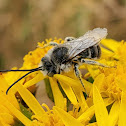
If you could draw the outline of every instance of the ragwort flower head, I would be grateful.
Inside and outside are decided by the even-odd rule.
[[[45,125],[49,126],[58,125],[62,125],[67,124],[74,125],[78,124],[80,125],[82,124],[73,118],[73,117],[78,118],[79,115],[85,111],[88,107],[87,102],[86,104],[85,98],[83,94],[84,89],[83,88],[79,81],[75,76],[73,72],[68,73],[69,76],[65,75],[56,75],[53,77],[48,77],[49,79],[53,94],[54,97],[55,107],[53,107],[53,110],[49,110],[48,106],[47,109],[48,107],[48,111],[45,111],[39,104],[29,91],[25,88],[27,88],[33,85],[47,77],[48,76],[43,76],[41,72],[37,71],[27,76],[16,84],[12,89],[11,91],[13,95],[18,91],[21,97],[34,114],[31,119],[33,120],[31,121],[24,116],[22,118],[22,114],[21,111],[15,108],[18,114],[12,113],[14,117],[18,118],[24,125],[36,125],[34,126],[41,125]],[[19,69],[27,69],[36,68],[40,62],[42,57],[44,56],[51,47],[46,47],[48,48],[37,48],[33,51],[29,52],[24,58],[24,61],[23,66]],[[18,72],[16,75],[13,71],[12,73],[3,74],[8,84],[10,84],[25,74],[25,72]],[[73,109],[69,113],[69,114],[65,111],[67,111],[67,98],[70,100],[71,104],[73,105]],[[86,81],[87,80],[83,80],[87,89],[88,93],[91,87],[91,83]],[[65,93],[67,97],[68,98],[65,97],[63,95],[59,87],[59,83],[60,83],[61,87]],[[63,40],[59,39],[58,41],[56,38],[55,42],[59,43],[63,43]],[[44,46],[44,42],[40,43],[37,44],[42,47]],[[66,122],[66,116],[68,116],[68,120]],[[47,45],[51,40],[47,41]],[[60,82],[58,83],[57,84],[57,79]],[[8,96],[11,93],[9,92]],[[62,115],[59,114],[62,112]],[[71,119],[72,120],[74,121],[72,123]],[[18,68],[13,68],[16,69]],[[80,110],[78,109],[81,108]]]
[[[126,85],[125,87],[126,81],[125,77],[126,75],[126,63],[125,65],[126,60],[125,55],[126,51],[126,44],[124,41],[120,42],[118,42],[114,40],[106,40],[108,39],[104,40],[101,43],[108,48],[108,49],[104,49],[102,48],[103,55],[99,62],[101,62],[110,66],[116,66],[116,68],[98,68],[95,66],[87,66],[88,71],[89,71],[88,75],[93,75],[94,83],[92,84],[96,85],[99,90],[101,94],[103,99],[109,98],[110,101],[114,101],[114,102],[111,108],[110,113],[111,116],[113,121],[108,120],[110,121],[110,124],[114,125],[118,125],[123,126],[121,125],[126,125],[125,119],[123,117],[125,112],[124,107],[125,103],[124,99],[125,97]],[[116,120],[119,118],[119,121]],[[114,120],[115,118],[116,122]],[[109,51],[107,50],[109,49]],[[95,95],[94,93],[93,95]],[[96,109],[98,109],[97,107]],[[97,118],[99,118],[98,116]],[[92,93],[91,94],[92,96]]]
[[[9,96],[11,92],[14,98],[15,91],[19,93],[21,97],[30,109],[32,112],[32,116],[30,120],[24,115],[22,114],[21,110],[13,105],[9,102],[3,104],[8,108],[8,109],[11,114],[13,120],[16,118],[20,120],[24,125],[29,126],[70,126],[86,126],[84,125],[91,126],[107,126],[105,125],[114,126],[118,125],[121,126],[125,126],[126,123],[124,118],[126,114],[124,109],[126,105],[125,102],[126,95],[125,93],[126,89],[124,76],[126,75],[126,67],[123,62],[125,58],[123,55],[124,53],[119,51],[121,47],[126,45],[123,43],[119,43],[113,40],[108,40],[106,39],[101,43],[110,50],[102,48],[103,53],[101,59],[98,61],[109,66],[118,66],[115,68],[102,68],[98,66],[84,65],[79,67],[81,69],[86,68],[89,72],[81,79],[85,85],[85,87],[89,96],[86,100],[83,94],[84,90],[81,84],[72,71],[68,73],[62,74],[57,74],[52,77],[43,76],[43,74],[39,71],[35,72],[30,75],[26,77],[15,86],[13,88],[8,95]],[[41,106],[37,101],[33,95],[26,89],[29,87],[44,79],[45,78],[49,78],[50,83],[52,90],[54,98],[55,105],[51,110],[44,104]],[[42,49],[37,47],[34,51],[29,52],[24,58],[24,62],[22,67],[19,69],[27,69],[36,68],[40,62],[41,58],[46,54],[51,47],[47,47]],[[24,74],[20,72],[12,79],[13,74],[3,74],[8,84],[13,81],[17,79]],[[91,76],[94,80],[93,85],[88,81],[83,78],[90,78]],[[68,98],[72,106],[72,108],[70,111],[67,104]],[[105,106],[112,105],[109,113]],[[65,98],[63,94],[60,89],[59,84],[66,95]],[[42,43],[37,44],[42,47],[45,45],[43,41]],[[59,40],[54,40],[59,43],[59,41],[62,43],[63,42],[61,39]],[[92,121],[92,117],[95,115],[96,119]],[[51,41],[46,39],[47,43]],[[46,111],[42,108],[44,107],[47,109]],[[114,46],[110,47],[114,44]],[[122,56],[124,59],[122,60]],[[124,50],[125,52],[125,47]],[[58,84],[57,82],[58,79]]]
[[[108,39],[106,39],[101,41],[101,44],[103,44],[102,51],[102,55],[98,62],[100,62],[107,65],[108,66],[110,66],[110,68],[105,68],[96,66],[86,65],[87,70],[88,68],[88,73],[86,75],[90,76],[94,79],[94,83],[98,83],[97,84],[101,93],[103,97],[108,97],[112,99],[119,100],[121,99],[121,93],[122,91],[118,85],[117,80],[117,78],[121,78],[119,79],[125,78],[126,68],[126,67],[125,63],[126,59],[124,55],[125,55],[125,51],[126,45],[122,40],[122,42],[118,42],[114,40]],[[99,80],[100,82],[100,83],[98,82]]]

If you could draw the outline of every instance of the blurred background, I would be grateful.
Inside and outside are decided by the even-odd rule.
[[[55,37],[64,39],[67,36],[71,36],[78,37],[82,35],[87,31],[96,27],[103,27],[107,28],[109,33],[108,37],[117,40],[126,40],[126,0],[0,0],[0,69],[9,69],[15,66],[20,67],[22,66],[23,60],[24,55],[28,53],[31,50],[35,50],[37,43],[49,38],[53,38]]]

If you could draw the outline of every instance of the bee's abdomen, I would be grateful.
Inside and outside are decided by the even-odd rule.
[[[99,45],[95,45],[91,47],[90,46],[89,50],[91,54],[91,57],[89,58],[99,58],[101,55],[101,50]]]
[[[79,54],[80,58],[87,58],[91,59],[98,58],[101,56],[101,50],[99,45],[96,45],[92,46],[86,49],[82,52]]]

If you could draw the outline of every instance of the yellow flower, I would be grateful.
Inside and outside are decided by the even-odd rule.
[[[125,118],[126,112],[124,106],[126,106],[125,97],[126,99],[126,93],[125,95],[126,88],[125,83],[126,85],[126,78],[125,80],[126,74],[126,63],[125,65],[126,60],[125,56],[126,50],[125,52],[126,46],[125,42],[119,42],[112,40],[105,40],[101,43],[104,45],[104,43],[106,47],[113,51],[113,52],[103,49],[104,50],[103,52],[104,56],[99,60],[99,62],[106,64],[110,66],[116,66],[116,68],[111,68],[113,67],[107,68],[103,68],[95,66],[89,66],[88,64],[87,68],[89,72],[89,73],[87,74],[92,76],[94,80],[92,90],[90,93],[90,95],[93,99],[95,108],[95,113],[97,121],[99,126],[101,125],[103,126],[104,125],[115,126],[113,125],[125,126],[126,124]],[[105,106],[102,101],[104,101],[106,98],[110,100],[108,101],[114,104],[111,105],[111,108],[109,114],[108,113]],[[97,92],[99,96],[95,96],[97,95]],[[107,121],[105,123],[105,120],[109,120]],[[94,86],[97,86],[97,90],[96,87]],[[107,55],[110,54],[112,55]],[[101,102],[100,100],[101,98]]]
[[[64,104],[65,99],[57,88],[58,88],[55,79],[51,78],[50,78],[53,88],[55,96],[54,95],[56,102],[55,100],[55,105],[51,111],[44,103],[43,106],[46,107],[47,111],[45,111],[42,107],[37,101],[33,95],[32,96],[31,92],[26,89],[22,84],[18,83],[15,88],[18,92],[27,105],[34,114],[32,117],[32,120],[29,120],[26,116],[21,113],[20,109],[15,106],[10,102],[12,101],[7,101],[6,98],[1,97],[1,101],[4,107],[6,107],[8,110],[7,114],[8,113],[10,113],[11,118],[8,118],[8,122],[5,123],[10,124],[11,120],[16,118],[20,120],[24,125],[29,126],[38,126],[42,125],[51,126],[56,125],[58,126],[71,125],[75,126],[78,125],[82,126],[81,122],[79,122],[76,118],[79,116],[78,111],[78,110],[76,111],[74,110],[79,108],[74,108],[70,113],[70,114],[66,112],[66,107],[65,109],[63,108],[65,103]],[[14,93],[12,89],[7,96],[5,93],[6,89],[5,88],[3,93],[5,96],[10,98],[11,95],[12,99],[14,97]],[[70,81],[70,85],[75,84],[76,81],[72,79]],[[84,98],[78,100],[81,100],[81,103],[86,103]],[[4,118],[2,118],[1,123],[3,123],[5,117],[6,117],[4,113]],[[72,102],[75,104],[77,104],[77,100],[76,102],[75,98]],[[84,108],[81,110],[85,109],[86,110],[88,108]],[[57,78],[60,78],[60,76],[57,76]],[[0,115],[2,115],[2,112],[0,112]],[[14,120],[12,123],[11,124],[14,124]],[[3,76],[1,75],[0,77],[2,78]],[[80,94],[76,94],[79,96],[80,96]],[[75,97],[74,95],[73,93],[73,97]],[[62,78],[61,81],[63,81]],[[5,84],[5,82],[2,83]],[[69,92],[70,94],[71,92],[71,91]],[[56,96],[57,94],[58,96],[58,97]],[[63,99],[64,99],[64,101],[62,101]],[[82,106],[84,105],[82,104],[81,104]],[[82,113],[82,111],[79,112]],[[58,100],[60,99],[61,101]],[[65,81],[64,83],[66,83]],[[68,89],[69,90],[69,86]],[[12,96],[11,94],[12,92]],[[81,107],[80,105],[79,107]],[[77,117],[75,118],[73,117]],[[66,119],[67,117],[67,121]],[[2,79],[1,80],[2,82]],[[69,94],[68,95],[69,97]],[[83,100],[85,101],[82,101]],[[17,104],[17,101],[16,102]]]
[[[9,91],[8,96],[5,95],[6,87],[3,92],[4,96],[0,101],[1,103],[4,102],[2,105],[8,110],[6,115],[12,120],[8,123],[3,114],[1,108],[0,115],[0,122],[2,125],[7,124],[14,124],[15,117],[16,118],[21,121],[24,125],[29,126],[107,126],[125,126],[126,124],[125,118],[126,114],[125,105],[126,107],[126,88],[125,84],[126,80],[125,78],[126,74],[126,69],[125,60],[126,62],[125,54],[125,50],[126,46],[124,42],[118,42],[114,40],[106,39],[101,42],[105,48],[102,48],[102,56],[99,62],[103,63],[109,66],[115,66],[117,67],[104,68],[98,67],[100,66],[84,65],[80,66],[80,69],[87,68],[88,72],[82,79],[89,97],[85,98],[83,94],[84,90],[80,82],[75,75],[73,71],[71,71],[68,73],[60,74],[56,74],[52,77],[43,76],[43,74],[39,71],[33,73],[29,75],[20,81]],[[47,105],[44,104],[40,105],[36,99],[32,94],[27,88],[37,83],[45,78],[49,79],[54,98],[55,106],[50,110]],[[52,47],[42,48],[37,48],[33,51],[29,52],[24,58],[23,66],[19,69],[29,69],[38,67],[41,59],[47,52]],[[24,115],[23,115],[15,98],[15,92],[18,92],[28,107],[32,112],[32,116],[31,120]],[[7,82],[3,81],[3,79],[0,79],[1,81],[0,83],[5,83],[10,84],[20,77],[26,73],[24,72],[20,72],[16,73],[12,72],[13,73],[7,73],[0,77],[5,78]],[[72,107],[70,110],[67,104],[67,98],[70,102]],[[64,43],[60,38],[59,40],[55,39],[56,43]],[[60,88],[62,88],[67,97],[64,97],[62,93]],[[37,44],[42,47],[45,45],[43,41],[42,43]],[[13,98],[14,103],[7,99],[7,97],[11,99]],[[51,40],[46,40],[47,44],[53,40],[49,39]],[[87,80],[92,79],[93,80],[93,84]],[[110,107],[109,113],[106,107]],[[86,81],[84,78],[88,78]],[[42,109],[46,107],[46,110]]]
[[[66,98],[63,97],[63,95],[60,90],[57,82],[56,79],[59,81],[61,86],[68,98],[71,102],[73,104],[78,106],[78,102],[76,101],[79,101],[79,104],[85,104],[85,99],[83,96],[83,92],[84,90],[78,79],[74,76],[74,71],[70,72],[66,75],[55,75],[54,78],[49,78],[49,79],[53,93],[54,97],[55,104],[59,107],[65,109],[66,109]],[[51,47],[48,47],[44,48],[37,48],[33,51],[31,51],[24,57],[24,61],[23,66],[19,69],[29,69],[36,68],[40,62],[42,57],[46,54],[48,50],[50,50]],[[47,76],[43,76],[43,74],[39,71],[38,71],[29,75],[20,81],[20,83],[25,84],[23,85],[26,89],[27,88],[37,83],[45,78],[47,78]],[[27,72],[17,72],[19,73],[15,75],[15,73],[13,72],[11,73],[9,73],[5,74],[5,77],[10,84],[18,79],[18,78],[22,76]],[[89,91],[91,87],[91,83],[86,81],[87,80],[82,80],[84,81],[87,92],[89,93]],[[63,43],[63,40],[59,39],[55,39],[54,41],[58,43]],[[43,47],[45,44],[43,41],[42,43],[38,43],[38,46]],[[51,38],[50,40],[46,40],[46,44],[48,44],[48,43],[53,40]],[[16,86],[16,85],[11,89],[15,90]],[[62,99],[60,103],[59,100],[59,99]],[[79,89],[79,93],[78,91]],[[16,77],[13,77],[14,76]],[[11,79],[12,78],[14,79]],[[69,80],[71,81],[68,81]]]
[[[9,95],[5,95],[7,94],[5,93],[9,85],[7,83],[3,75],[0,75],[0,125],[2,126],[9,125],[7,126],[14,124],[14,120],[17,119],[12,115],[17,111],[14,111],[16,110],[18,111],[20,111],[20,108],[18,103],[15,97],[16,96],[14,96],[12,91],[11,90]],[[12,110],[10,110],[14,107],[15,110]]]
[[[84,96],[83,93],[84,90],[80,82],[76,77],[73,72],[73,71],[68,73],[68,77],[67,75],[60,75],[56,74],[53,78],[49,77],[49,79],[51,86],[54,98],[55,106],[56,106],[53,112],[53,116],[51,112],[47,114],[32,95],[26,88],[27,88],[33,85],[47,77],[48,76],[43,76],[43,74],[39,71],[29,75],[20,81],[14,86],[12,88],[13,96],[17,90],[21,97],[29,107],[32,111],[34,114],[32,122],[34,125],[45,124],[52,125],[51,123],[53,122],[55,125],[55,121],[56,123],[59,121],[57,121],[56,122],[54,117],[53,120],[52,120],[52,116],[57,118],[58,118],[58,120],[62,120],[58,117],[57,117],[57,113],[62,109],[66,114],[67,106],[67,101],[66,97],[64,97],[60,90],[59,85],[56,80],[58,80],[59,81],[61,86],[67,97],[70,101],[73,106],[74,106],[72,111],[69,113],[71,114],[70,118],[74,119],[73,118],[72,116],[76,117],[76,118],[84,112],[88,107]],[[47,48],[40,49],[42,48],[37,48],[33,51],[29,52],[24,58],[24,62],[22,67],[19,69],[27,69],[36,68],[40,62],[41,59],[47,52],[51,47],[47,47]],[[15,74],[14,72],[5,74],[4,75],[7,82],[10,84],[15,81],[26,73],[27,72],[19,72]],[[83,83],[85,83],[85,86],[88,93],[89,93],[90,89],[92,86],[93,85],[89,82],[83,79]],[[24,125],[28,125],[27,122],[22,122],[22,119],[20,119],[20,115],[17,114],[16,116]],[[57,40],[56,38],[55,42],[59,43],[63,43],[63,41],[61,39]],[[43,47],[44,46],[44,42],[40,43],[38,43],[38,45]],[[51,40],[47,41],[47,45]],[[74,123],[70,122],[72,126]],[[79,112],[78,111],[79,108],[81,108]],[[78,120],[76,124],[79,124]],[[10,95],[10,92],[7,94]],[[14,68],[12,69],[16,69],[18,68]],[[65,124],[63,123],[62,123],[63,125]],[[60,102],[59,100],[60,98]]]

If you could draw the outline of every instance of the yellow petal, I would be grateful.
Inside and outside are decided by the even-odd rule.
[[[101,41],[101,45],[102,44],[106,47],[114,51],[115,52],[118,48],[120,44],[120,43],[114,40],[110,39],[104,39]]]
[[[83,93],[82,90],[77,89],[79,88],[73,87],[74,92],[77,98],[80,105],[81,105],[81,108],[80,113],[82,110],[82,112],[86,110],[88,107],[88,105],[87,104]]]
[[[49,78],[51,86],[53,93],[55,104],[57,106],[63,109],[66,109],[66,100],[63,96],[61,92],[55,79],[56,78],[50,78],[52,77]]]
[[[2,118],[5,123],[10,124],[14,124],[14,119],[12,115],[7,113],[0,113],[0,117]]]
[[[44,79],[44,77],[42,73],[40,71],[35,77],[28,81],[23,85],[26,89],[27,88],[39,82]]]
[[[16,81],[21,77],[27,73],[28,72],[15,72],[17,73],[13,72],[9,72],[3,76],[5,77],[5,78],[8,84],[10,85],[14,83]],[[12,90],[13,94],[17,93],[16,92],[15,85],[13,86],[12,87],[9,91],[8,93],[9,95]],[[20,80],[20,83],[22,83],[22,85],[25,80],[24,78]]]
[[[106,107],[102,98],[99,91],[95,85],[93,85],[93,100],[95,108],[95,112],[96,118],[98,125],[99,126],[107,126],[108,113]]]
[[[1,102],[0,107],[0,113],[10,113],[10,112],[4,105],[3,106]]]
[[[4,98],[0,96],[0,99],[5,107],[16,117],[21,121],[24,125],[29,126],[33,123],[26,117],[16,108],[9,102],[7,102],[9,101]]]
[[[95,79],[93,83],[93,85],[96,85],[99,91],[103,83],[104,77],[105,77],[104,74],[99,74],[101,75],[98,75]],[[90,96],[92,96],[92,95],[93,91],[92,93],[93,90],[90,91]]]
[[[118,80],[117,78],[117,82],[119,86],[123,91],[122,90],[121,102],[119,115],[119,119],[118,126],[126,126],[126,119],[125,121],[126,111],[125,112],[126,108],[125,110],[126,102],[126,82],[123,80]]]
[[[87,68],[90,74],[93,79],[96,78],[97,75],[99,75],[99,69],[94,68],[96,69],[93,68],[95,67],[91,65],[87,65]]]
[[[63,82],[65,84],[69,85],[70,86],[72,87],[78,88],[78,90],[81,90],[84,91],[84,89],[82,85],[79,80],[77,80],[77,78],[73,79],[71,77],[68,77],[60,74],[56,74],[54,76],[56,79],[58,79],[60,82]],[[82,79],[82,82],[83,82],[84,86],[85,86],[87,93],[89,93],[92,86],[92,85],[90,82],[86,81],[86,80]],[[76,79],[76,80],[75,80]]]
[[[84,79],[82,79],[82,81],[85,87],[87,94],[89,94],[91,90],[92,86],[92,83],[89,82]],[[79,80],[79,82],[80,82],[80,81]],[[83,87],[82,86],[82,88],[83,88]]]
[[[6,91],[9,86],[5,79],[3,75],[0,75],[0,95],[7,99],[18,109],[20,109],[19,105],[16,98],[15,97],[15,96],[12,90],[10,91],[8,95],[6,95]]]
[[[126,126],[126,117],[125,119],[126,115],[126,92],[124,92],[122,91],[121,101],[119,115],[119,119],[118,126]]]
[[[80,122],[86,123],[86,121],[89,121],[93,115],[94,115],[95,111],[94,105],[91,106],[91,107],[87,109],[84,113],[79,116],[78,119]],[[106,106],[107,106],[113,103],[114,102],[113,99],[107,98],[103,100],[105,101],[104,102]],[[90,102],[91,98],[86,99],[90,101],[87,102]]]
[[[48,119],[48,118],[46,113],[42,107],[38,102],[34,96],[32,95],[30,91],[23,87],[23,84],[22,86],[19,82],[16,86],[18,90],[18,91],[22,98],[29,107],[34,113],[36,115],[39,117],[42,117],[42,119],[44,122],[49,120]]]
[[[79,83],[77,83],[79,82],[69,77],[59,74],[55,74],[54,77],[59,80],[59,81],[64,83],[68,85],[77,87],[81,84]]]
[[[102,47],[101,48],[102,53],[101,57],[104,58],[106,56],[107,57],[114,56],[114,52],[111,51]]]
[[[82,124],[76,119],[68,113],[62,109],[55,106],[54,105],[53,109],[61,119],[65,125],[66,126],[83,126],[83,124]]]
[[[108,126],[113,126],[117,125],[118,118],[119,114],[119,109],[120,105],[119,101],[118,101],[114,102],[114,103],[111,108],[108,118]]]
[[[7,125],[5,123],[1,117],[0,118],[0,126],[7,126],[11,126],[9,124]]]
[[[103,74],[101,74],[97,76],[94,81],[93,85],[95,85],[98,89],[99,91],[103,83],[105,75]]]
[[[116,100],[112,98],[105,98],[104,101],[105,105],[107,106],[111,104]]]
[[[88,97],[86,100],[86,102],[89,108],[90,107],[93,105],[93,98],[92,97]]]
[[[81,111],[86,111],[84,110],[88,107],[83,94],[84,89],[81,84],[80,81],[76,80],[66,76],[62,75],[58,74],[60,75],[57,74],[53,76],[61,82],[67,85],[71,86],[76,96],[78,101],[81,106],[82,110],[81,108]],[[83,83],[85,84],[86,83],[87,84],[85,80],[84,82],[82,78]]]
[[[9,85],[10,85],[17,80],[22,76],[28,72],[15,72],[17,73],[13,72],[9,72],[5,74],[4,75],[4,76]],[[22,80],[24,80],[23,78]]]
[[[85,126],[98,126],[97,122],[92,122],[94,123],[90,123],[87,125]]]
[[[81,84],[80,81],[76,80],[66,76],[58,74],[54,75],[54,77],[60,81],[61,82],[62,82],[67,85],[70,85],[74,91],[75,94],[79,102],[83,107],[82,106],[83,109],[87,108],[87,106],[83,93],[84,89]],[[82,79],[83,83],[87,85],[90,83],[86,81],[85,81]]]
[[[94,106],[92,106],[86,110],[83,114],[79,116],[77,120],[80,122],[83,122],[84,123],[89,121],[94,114],[95,110]]]
[[[80,80],[76,77],[76,75],[74,74],[74,71],[70,71],[70,72],[64,74],[67,75],[65,76],[67,81],[72,78],[74,80],[77,81],[78,84],[77,86],[79,89],[82,88],[81,90],[83,90],[82,84],[80,83]],[[86,81],[85,79],[81,78],[84,85],[88,95],[92,87],[92,83],[89,82],[89,81]],[[70,83],[66,83],[72,86],[74,86],[73,83],[75,83],[71,80],[71,82]],[[67,76],[67,77],[66,76]],[[69,78],[68,77],[69,77]],[[65,78],[64,78],[65,79]],[[70,83],[71,83],[71,84]]]
[[[117,83],[120,88],[125,92],[126,92],[126,81],[122,80],[118,80],[117,78]]]
[[[63,90],[67,96],[69,100],[70,100],[73,105],[76,105],[77,104],[77,100],[75,95],[71,87],[72,86],[67,85],[64,83],[59,81],[61,85],[61,86],[63,89]]]

